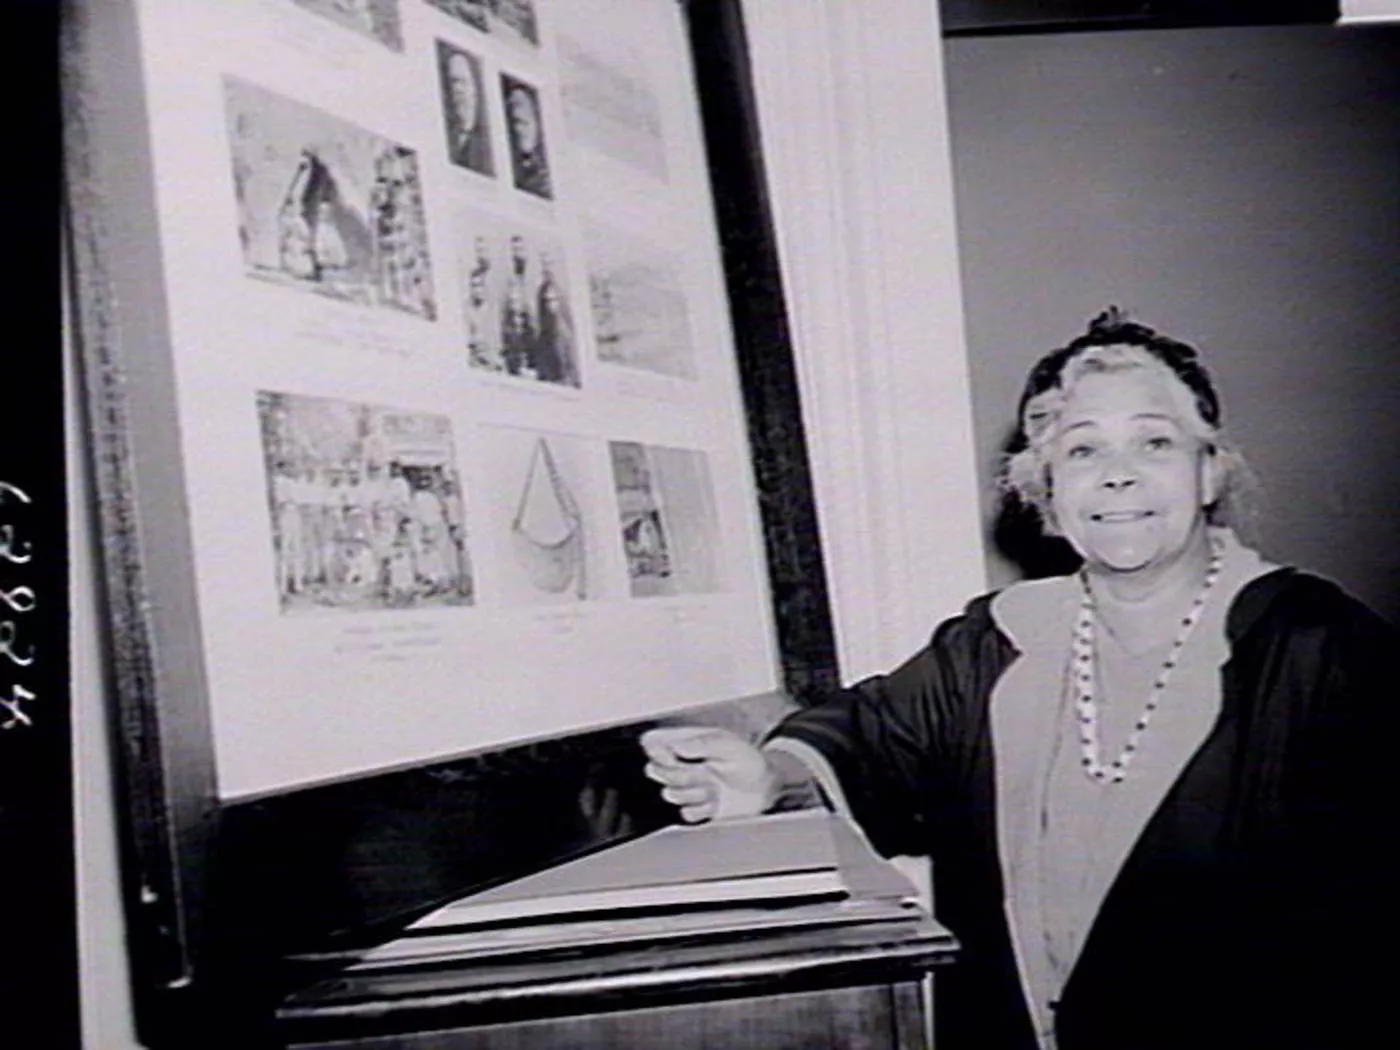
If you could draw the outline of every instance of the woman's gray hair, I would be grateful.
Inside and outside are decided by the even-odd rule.
[[[1037,511],[1044,530],[1052,536],[1060,533],[1052,508],[1051,476],[1046,452],[1070,388],[1086,374],[1159,367],[1176,381],[1170,388],[1181,397],[1181,416],[1190,431],[1215,458],[1218,474],[1217,499],[1205,509],[1208,523],[1239,528],[1248,525],[1257,484],[1245,460],[1223,432],[1219,397],[1194,348],[1130,321],[1114,306],[1090,323],[1087,333],[1042,357],[1032,369],[1020,399],[1017,430],[1002,461],[999,479],[1001,489]]]

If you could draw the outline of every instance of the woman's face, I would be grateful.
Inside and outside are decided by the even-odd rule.
[[[1059,528],[1092,570],[1116,573],[1147,573],[1173,567],[1205,535],[1205,506],[1215,499],[1215,459],[1192,431],[1187,388],[1163,368],[1152,366],[1085,374],[1075,381],[1066,396],[1059,422],[1047,448],[1052,506]]]

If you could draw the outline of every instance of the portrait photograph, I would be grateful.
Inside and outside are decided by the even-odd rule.
[[[225,101],[240,242],[246,273],[256,278],[363,305],[402,311],[432,320],[436,314],[418,159],[413,150],[317,109],[237,78],[225,77]]]
[[[511,154],[513,184],[517,189],[544,199],[553,199],[554,195],[539,97],[538,88],[503,72],[500,78],[502,105],[505,117]]]
[[[632,597],[665,596],[714,592],[719,589],[718,556],[719,531],[708,459],[703,451],[648,445],[627,441],[612,441],[609,447],[619,515],[620,533]]]
[[[474,578],[467,550],[464,498],[456,465],[450,421],[445,416],[328,398],[262,391],[257,396],[276,572],[276,593],[283,614],[366,611],[473,604]]]
[[[454,165],[488,176],[495,175],[488,111],[485,101],[481,58],[438,39],[436,49],[448,157]]]
[[[297,5],[370,38],[395,51],[403,51],[403,41],[399,8],[399,0],[293,0]]]

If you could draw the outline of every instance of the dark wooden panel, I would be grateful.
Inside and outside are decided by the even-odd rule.
[[[570,1017],[356,1040],[295,1044],[298,1050],[331,1050],[352,1045],[363,1050],[557,1050],[560,1046],[584,1050],[732,1050],[738,1046],[773,1050],[924,1050],[927,1044],[919,1027],[910,1028],[900,1022],[900,1003],[920,994],[913,982],[891,986],[867,986],[641,1009],[624,1013]]]
[[[703,706],[673,715],[466,755],[455,759],[276,794],[224,806],[209,900],[209,978],[197,1012],[217,1014],[228,1027],[259,1026],[282,996],[322,974],[320,968],[282,964],[284,955],[366,946],[390,938],[413,918],[447,901],[659,828],[677,817],[645,775],[638,735],[655,724],[681,723],[721,725],[756,739],[793,706],[785,694],[773,693]]]
[[[1336,0],[940,0],[941,26],[946,35],[1031,32],[1059,32],[1130,28],[1313,23],[1335,22],[1340,9]]]
[[[292,995],[279,1010],[279,1033],[291,1043],[327,1041],[610,1013],[699,1001],[712,1002],[860,985],[916,981],[930,968],[952,960],[957,946],[950,933],[925,917],[903,920],[690,938],[506,959],[446,961],[391,969],[341,972]],[[907,1028],[918,1012],[905,1003],[898,1022]]]
[[[701,0],[686,5],[697,84],[757,488],[784,687],[795,697],[804,701],[841,684],[796,372],[786,311],[739,0]]]

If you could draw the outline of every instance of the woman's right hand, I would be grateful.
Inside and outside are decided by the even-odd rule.
[[[680,807],[681,818],[690,823],[762,814],[776,801],[780,779],[763,752],[738,734],[723,729],[703,727],[670,727],[653,729],[641,735],[641,743],[648,759],[645,775],[662,785],[662,797]]]

